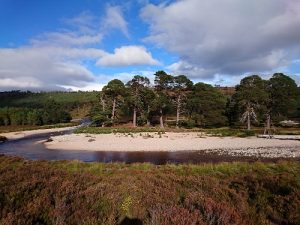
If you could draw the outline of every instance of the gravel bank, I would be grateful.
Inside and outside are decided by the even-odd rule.
[[[72,134],[53,137],[53,141],[44,143],[48,149],[95,151],[125,151],[123,152],[133,151],[204,151],[208,153],[213,153],[230,155],[235,156],[251,156],[273,158],[284,157],[291,158],[300,157],[300,141],[294,140],[265,139],[253,137],[248,138],[228,137],[212,137],[204,135],[200,133],[168,133],[160,135],[152,133],[129,134],[100,134],[96,135],[80,134]]]

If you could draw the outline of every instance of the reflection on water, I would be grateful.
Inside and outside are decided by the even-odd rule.
[[[50,150],[46,148],[43,143],[45,141],[52,136],[72,133],[74,129],[62,132],[52,132],[41,134],[32,135],[25,138],[0,144],[0,154],[15,155],[23,157],[27,159],[36,160],[78,160],[88,162],[122,162],[127,163],[144,162],[148,162],[159,165],[169,163],[198,163],[213,162],[211,163],[229,161],[253,161],[257,159],[253,158],[224,156],[220,156],[206,153],[200,151],[170,152],[107,152],[103,151],[99,152],[93,151],[80,151]]]

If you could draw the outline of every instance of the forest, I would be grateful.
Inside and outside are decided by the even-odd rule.
[[[44,125],[68,122],[73,118],[80,118],[87,115],[91,107],[97,100],[97,92],[43,92],[39,93],[15,91],[11,91],[9,92],[0,92],[0,126],[19,125],[38,125],[36,126]]]
[[[279,122],[286,119],[295,119],[299,118],[300,114],[299,108],[300,104],[300,89],[292,78],[281,73],[276,73],[268,80],[264,80],[258,75],[248,76],[242,79],[232,95],[227,95],[219,88],[200,82],[195,84],[184,75],[174,76],[168,74],[163,71],[159,71],[155,73],[154,84],[151,84],[147,77],[136,75],[130,81],[125,84],[121,81],[116,79],[109,82],[102,90],[99,94],[99,101],[94,106],[91,111],[91,116],[95,126],[109,126],[130,121],[132,121],[132,127],[154,124],[159,124],[161,128],[168,126],[192,128],[193,127],[219,127],[226,126],[237,127],[246,126],[249,131],[252,125],[259,126],[266,126],[266,129],[270,129],[272,124],[278,125]]]
[[[300,117],[300,88],[292,78],[282,73],[275,73],[269,80],[264,80],[258,75],[248,76],[242,79],[232,92],[225,92],[224,89],[200,82],[195,84],[185,75],[172,76],[163,71],[156,71],[154,83],[150,82],[149,78],[138,75],[134,76],[131,80],[125,83],[117,79],[111,80],[101,91],[85,92],[60,92],[38,93],[15,91],[0,93],[1,100],[0,105],[0,125],[40,125],[67,122],[74,118],[80,118],[88,116],[92,119],[92,125],[106,127],[127,124],[133,127],[142,126],[178,127],[189,128],[197,127],[206,128],[221,127],[226,126],[251,129],[252,126],[265,127],[267,131],[274,125],[280,125],[279,122],[288,119],[297,121]]]

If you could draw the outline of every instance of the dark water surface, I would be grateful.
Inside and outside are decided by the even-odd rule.
[[[25,138],[10,141],[0,144],[0,154],[19,156],[32,160],[78,160],[86,162],[116,162],[133,163],[140,162],[138,163],[148,162],[159,165],[169,163],[197,163],[195,164],[206,163],[228,162],[237,161],[246,161],[251,162],[259,160],[253,157],[223,156],[214,154],[210,154],[200,151],[188,151],[166,152],[124,152],[88,151],[52,150],[47,149],[43,143],[50,137],[65,134],[72,133],[75,128],[69,129],[71,130],[60,132],[52,132],[41,134],[30,135]],[[274,161],[274,159],[260,159],[260,161]]]

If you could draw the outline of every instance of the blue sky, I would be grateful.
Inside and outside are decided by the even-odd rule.
[[[283,72],[291,76],[300,84],[300,28],[300,0],[255,0],[248,2],[241,0],[201,0],[155,1],[140,0],[124,1],[79,0],[74,1],[52,0],[0,0],[0,90],[22,89],[27,90],[61,90],[70,88],[74,90],[98,90],[110,80],[116,78],[126,82],[135,74],[145,75],[153,79],[153,73],[158,70],[164,70],[173,75],[184,74],[196,82],[200,81],[228,86],[237,84],[242,77],[251,74],[260,74],[266,79],[276,72]]]

